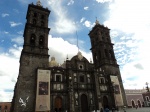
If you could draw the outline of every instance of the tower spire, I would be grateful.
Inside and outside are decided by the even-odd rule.
[[[77,31],[76,30],[77,41],[78,53],[79,51],[78,39]]]
[[[41,4],[40,0],[37,0],[37,1],[36,5],[39,6],[41,6]]]
[[[95,24],[98,25],[99,25],[99,21],[98,21],[96,16],[96,20]]]

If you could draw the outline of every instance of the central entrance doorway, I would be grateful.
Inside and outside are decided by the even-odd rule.
[[[60,97],[56,97],[55,100],[55,111],[58,112],[62,112],[62,98]]]
[[[104,96],[103,99],[103,106],[104,110],[105,108],[109,108],[108,101],[108,100],[107,96]]]
[[[81,97],[81,108],[82,112],[88,112],[88,103],[87,96],[84,94],[82,94]]]

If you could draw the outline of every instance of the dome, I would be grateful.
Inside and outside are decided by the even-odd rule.
[[[51,57],[51,61],[49,63],[49,67],[59,66],[59,64],[55,61],[55,57]]]
[[[81,61],[83,58],[82,53],[79,51],[77,54],[78,57]]]

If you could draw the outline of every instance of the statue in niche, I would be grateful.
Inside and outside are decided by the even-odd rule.
[[[91,98],[91,104],[93,104],[93,100]]]
[[[78,93],[76,91],[75,96],[76,100],[78,97]]]
[[[78,105],[78,101],[76,99],[76,105]]]
[[[77,82],[77,78],[75,76],[74,78],[74,82]]]

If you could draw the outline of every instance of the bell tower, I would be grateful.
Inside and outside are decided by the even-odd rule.
[[[46,8],[42,8],[44,7],[42,6],[40,0],[38,0],[35,6],[33,3],[29,4],[26,17],[26,22],[23,36],[24,38],[24,43],[20,58],[20,64],[19,73],[17,81],[14,92],[14,96],[13,98],[11,112],[35,112],[36,95],[37,79],[37,69],[40,68],[48,68],[49,57],[48,52],[48,36],[50,28],[48,28],[48,19],[50,12],[51,11]]]
[[[113,43],[112,45],[110,37],[109,32],[111,30],[106,27],[103,27],[105,26],[99,24],[98,20],[96,20],[96,21],[95,25],[96,24],[93,28],[91,32],[90,30],[89,37],[90,35],[91,44],[92,48],[91,49],[93,57],[93,61],[94,61],[95,68],[98,68],[103,65],[111,65],[118,66],[116,61],[113,49]]]
[[[127,104],[125,96],[125,92],[123,86],[123,84],[119,68],[119,66],[117,63],[114,52],[113,47],[113,45],[115,44],[111,43],[110,33],[110,29],[100,24],[98,20],[96,20],[95,25],[91,31],[90,30],[89,35],[91,43],[91,49],[90,49],[92,53],[94,64],[96,70],[101,70],[104,72],[104,76],[106,80],[106,83],[108,87],[109,93],[111,93],[112,99],[109,100],[112,101],[112,104],[115,104],[115,108],[116,106],[120,107]],[[118,90],[114,96],[114,92],[115,92],[113,87],[116,87],[116,90]]]

